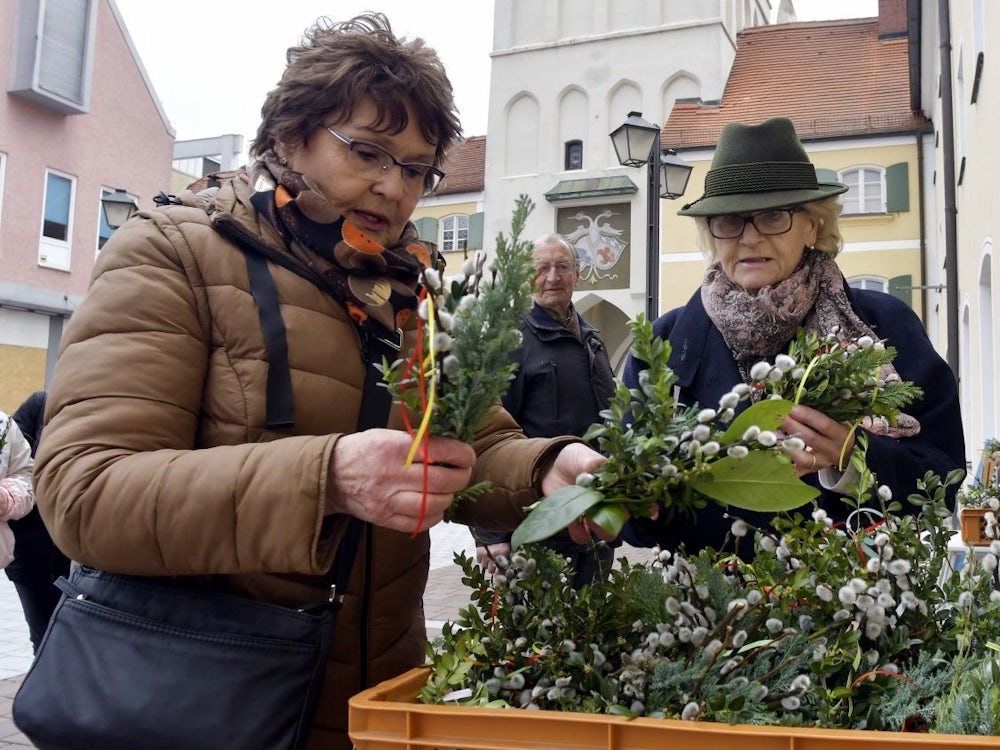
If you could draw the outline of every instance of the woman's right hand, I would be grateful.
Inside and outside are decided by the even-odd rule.
[[[413,441],[406,432],[386,429],[372,429],[339,437],[335,446],[329,467],[326,509],[326,514],[341,513],[351,515],[375,525],[410,533],[426,530],[441,521],[455,494],[469,484],[476,456],[470,445],[454,439],[431,436],[428,442],[428,454],[432,463],[428,467],[426,504],[423,519],[417,528],[423,502],[424,468],[419,452],[408,469],[404,465]]]

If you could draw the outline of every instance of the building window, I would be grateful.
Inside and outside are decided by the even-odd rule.
[[[455,214],[444,218],[440,221],[441,233],[441,241],[439,245],[442,253],[464,251],[468,242],[469,220],[467,215]]]
[[[856,276],[849,279],[848,283],[850,287],[856,289],[883,292],[887,292],[887,281],[885,278],[873,276]]]
[[[48,169],[46,176],[41,237],[39,252],[39,264],[68,271],[69,265],[72,230],[72,222],[75,186],[75,178]]]
[[[73,179],[50,171],[46,176],[46,185],[44,205],[43,237],[64,242],[68,241],[73,188]]]
[[[878,167],[864,166],[851,168],[840,172],[838,176],[840,181],[848,186],[849,190],[840,196],[844,214],[877,214],[886,212],[885,197],[885,169]]]
[[[579,170],[583,168],[583,146],[581,140],[571,140],[566,142],[565,147],[565,155],[564,166],[565,170]]]
[[[15,15],[13,70],[8,91],[63,114],[80,114],[89,111],[98,4],[96,0],[19,0]]]

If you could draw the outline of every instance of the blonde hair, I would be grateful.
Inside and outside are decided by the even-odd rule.
[[[818,228],[814,248],[835,258],[843,247],[843,239],[839,227],[839,216],[842,210],[842,206],[836,195],[804,204],[798,204],[808,216],[816,222]],[[697,245],[709,261],[714,263],[718,256],[716,239],[708,230],[708,217],[695,216],[697,235]]]

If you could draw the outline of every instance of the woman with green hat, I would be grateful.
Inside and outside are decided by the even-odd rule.
[[[701,198],[684,206],[678,214],[696,218],[700,242],[710,261],[701,286],[685,306],[670,311],[654,322],[654,333],[672,344],[670,366],[678,377],[679,402],[713,407],[735,383],[749,382],[751,366],[785,352],[800,326],[826,335],[836,330],[844,340],[869,335],[898,349],[894,367],[901,378],[922,387],[924,396],[908,406],[897,427],[866,420],[863,427],[868,433],[867,464],[900,501],[906,498],[929,469],[942,476],[966,464],[956,381],[949,367],[933,348],[919,319],[905,303],[889,294],[851,289],[834,260],[843,243],[837,220],[842,208],[836,196],[849,188],[841,183],[820,183],[790,119],[779,116],[755,125],[729,123],[722,131]],[[821,489],[820,503],[833,517],[845,516],[844,504],[837,500],[857,478],[842,470],[856,443],[850,426],[802,404],[793,408],[782,429],[803,439],[805,448],[788,452],[801,476]],[[710,503],[692,524],[678,518],[671,524],[632,520],[625,538],[634,544],[684,545],[689,553],[706,546],[721,548],[731,524],[722,507]],[[636,387],[645,364],[630,357],[623,378],[630,387]],[[768,519],[764,514],[740,513],[748,522],[766,528]]]

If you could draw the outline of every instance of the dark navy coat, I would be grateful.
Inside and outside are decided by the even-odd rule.
[[[901,439],[869,434],[868,465],[877,476],[878,483],[888,485],[907,510],[906,496],[916,490],[916,483],[929,469],[943,477],[952,469],[967,467],[956,379],[948,365],[933,348],[919,319],[904,302],[888,294],[844,287],[857,315],[872,328],[876,335],[898,350],[893,364],[902,379],[914,382],[924,390],[924,398],[907,406],[905,412],[920,420],[920,434]],[[685,306],[669,311],[653,323],[654,334],[670,341],[672,349],[669,365],[678,378],[679,400],[688,406],[696,402],[704,407],[717,408],[720,397],[742,380],[735,360],[721,334],[706,314],[699,289]],[[679,516],[668,523],[632,520],[624,534],[625,541],[642,546],[660,545],[672,549],[683,543],[690,554],[708,545],[719,550],[733,521],[724,517],[725,509],[712,502],[693,519]],[[837,494],[824,489],[818,502],[832,516],[842,520],[848,511]],[[630,356],[622,378],[630,388],[637,387],[639,370],[646,365]],[[767,528],[770,515],[735,511],[751,524]],[[741,555],[753,552],[745,543]],[[805,480],[815,484],[812,474]]]

